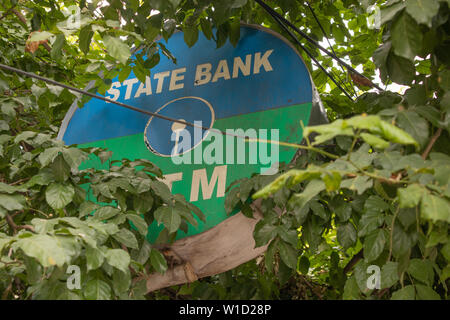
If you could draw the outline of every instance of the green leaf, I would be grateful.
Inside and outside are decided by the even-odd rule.
[[[337,231],[337,239],[339,243],[343,246],[344,250],[345,250],[351,247],[356,243],[357,237],[356,230],[352,223],[349,222],[342,225],[338,226]]]
[[[407,110],[398,114],[397,121],[397,125],[402,129],[406,131],[413,138],[423,147],[428,143],[429,137],[429,127],[428,122],[417,114],[416,112]]]
[[[332,172],[325,174],[322,178],[323,182],[324,181],[326,188],[327,191],[329,192],[336,191],[339,189],[341,181],[341,174],[337,172]]]
[[[162,206],[157,209],[154,214],[156,221],[160,224],[162,223],[168,229],[169,233],[171,233],[175,232],[179,229],[181,222],[181,217],[174,207],[164,206]]]
[[[430,286],[432,286],[434,281],[434,275],[433,266],[431,262],[432,261],[427,260],[415,259],[411,259],[410,262],[407,272],[413,277],[418,280]]]
[[[93,279],[89,281],[88,281],[84,287],[83,288],[83,294],[86,300],[109,300],[111,297],[111,289],[109,285],[105,282],[103,280],[97,279]]]
[[[87,247],[86,245],[86,253],[85,251],[86,257],[87,269],[88,271],[97,269],[103,264],[104,260],[104,255],[102,251],[97,248],[94,248],[88,245]]]
[[[69,204],[73,199],[75,192],[74,188],[71,184],[51,183],[47,188],[45,193],[45,197],[47,202],[53,209],[58,210],[63,208]]]
[[[352,136],[353,132],[352,128],[348,127],[346,121],[339,119],[329,124],[313,126],[309,126],[304,129],[304,136],[306,137],[310,135],[311,133],[315,132],[319,134],[319,135],[315,137],[313,145],[317,145],[332,139],[339,135]]]
[[[56,237],[51,236],[43,234],[32,235],[32,236],[20,239],[12,245],[16,248],[20,248],[27,256],[35,258],[43,267],[48,267],[56,265],[62,267],[66,263],[70,262],[70,257],[67,253],[64,248],[60,246],[58,242]]]
[[[383,203],[385,207],[387,205],[377,197],[370,197],[366,202],[364,206],[365,208],[365,212],[362,216],[359,222],[359,228],[358,236],[364,236],[381,226],[384,221],[384,217],[381,212],[386,209],[383,207]]]
[[[146,222],[141,216],[133,214],[127,214],[126,216],[127,218],[139,232],[139,233],[145,237],[147,235],[148,231],[148,226]]]
[[[404,12],[394,22],[391,29],[391,35],[394,51],[398,56],[406,58],[414,62],[415,57],[419,55],[422,48],[423,34],[416,22],[411,18],[411,16]]]
[[[276,225],[274,225],[272,220],[270,219],[261,219],[256,225],[253,234],[255,241],[255,248],[260,247],[267,244],[270,241],[277,235],[277,230]]]
[[[112,281],[114,290],[116,294],[116,295],[120,295],[122,293],[128,293],[131,283],[131,275],[129,269],[125,272],[121,271],[117,269],[114,269],[112,276]]]
[[[396,3],[381,10],[381,24],[385,24],[385,23],[389,22],[395,18],[395,16],[405,8],[405,3],[403,2],[399,2],[401,3]]]
[[[271,273],[273,272],[274,260],[276,251],[277,243],[278,245],[278,240],[276,239],[270,243],[265,254],[265,258],[264,260],[265,266],[268,272]]]
[[[143,265],[148,261],[150,254],[151,249],[152,251],[151,245],[148,241],[144,241],[139,251],[136,261],[142,265]]]
[[[107,220],[119,214],[120,212],[121,211],[117,208],[110,206],[103,206],[96,211],[94,215],[94,219],[99,220]]]
[[[401,208],[398,213],[398,218],[399,220],[406,230],[413,224],[417,221],[417,217],[416,208],[406,208],[408,209]]]
[[[398,196],[399,200],[399,204],[401,208],[412,208],[417,206],[422,198],[422,197],[426,191],[427,190],[417,184],[414,184],[410,185],[406,188],[399,188],[397,191]]]
[[[394,224],[394,229],[392,235],[392,251],[395,257],[400,257],[406,254],[407,254],[408,250],[411,248],[412,244],[410,237],[408,235],[397,221]]]
[[[367,294],[370,290],[367,286],[367,281],[369,277],[369,274],[367,273],[368,267],[369,265],[363,261],[360,261],[355,267],[354,274],[357,284],[361,292]]]
[[[398,262],[389,261],[382,267],[381,274],[381,289],[388,288],[392,287],[395,284],[399,281],[398,270]]]
[[[44,167],[51,163],[62,150],[62,148],[58,147],[53,147],[51,148],[46,149],[41,153],[40,153],[38,158],[40,163],[41,163],[42,167]]]
[[[423,218],[434,221],[445,221],[450,224],[450,202],[444,198],[442,198],[426,193],[422,199],[420,211]]]
[[[107,260],[108,264],[124,272],[126,272],[127,271],[130,264],[130,257],[128,253],[125,250],[121,249],[108,249],[105,254],[106,262]]]
[[[130,231],[126,229],[122,228],[117,233],[113,234],[113,238],[123,244],[127,247],[135,249],[138,249],[138,243],[134,234]]]
[[[391,80],[397,83],[406,85],[410,85],[415,78],[416,69],[412,61],[405,58],[403,58],[391,53],[388,57],[387,64],[387,71]]]
[[[230,43],[235,47],[236,47],[240,39],[240,19],[234,19],[232,23],[230,23],[230,31],[229,35]]]
[[[441,300],[441,298],[437,292],[433,290],[430,286],[428,286],[417,284],[415,287],[417,291],[417,299],[420,300]]]
[[[46,40],[52,36],[53,36],[53,34],[47,31],[36,31],[35,33],[34,31],[29,40],[31,42],[42,41]]]
[[[71,171],[70,167],[64,159],[62,155],[58,155],[51,165],[51,168],[54,176],[58,182],[63,182],[67,180],[70,175]]]
[[[7,122],[4,120],[0,120],[0,131],[8,131],[10,127],[9,126],[8,122]]]
[[[155,249],[151,249],[150,254],[150,262],[154,269],[161,274],[164,274],[168,268],[166,260],[162,253]]]
[[[186,44],[187,44],[189,48],[191,47],[197,42],[198,38],[198,27],[196,26],[186,26],[183,30],[184,36],[184,40]]]
[[[25,201],[25,197],[21,195],[17,194],[13,195],[0,194],[0,207],[2,207],[9,211],[20,210],[24,209]]]
[[[433,17],[437,15],[440,6],[437,0],[408,0],[406,3],[406,11],[420,24],[424,24],[431,28],[432,22]]]
[[[296,269],[297,267],[297,250],[289,244],[283,241],[279,241],[278,246],[280,256],[282,260],[288,267],[292,269]]]
[[[392,43],[391,42],[387,42],[383,44],[373,53],[373,59],[376,66],[380,69],[381,75],[380,74],[381,78],[385,83],[386,79],[386,71],[385,71],[388,58],[392,47]]]
[[[450,241],[448,242],[442,247],[441,252],[447,261],[450,261]]]
[[[63,157],[64,159],[71,168],[72,170],[77,171],[80,164],[84,161],[88,159],[88,154],[77,148],[64,148],[62,151]]]
[[[418,147],[419,146],[417,142],[408,133],[393,125],[387,122],[383,121],[380,122],[380,127],[382,135],[386,139],[395,143],[407,145],[414,145]]]
[[[210,40],[212,37],[213,36],[211,22],[208,20],[204,18],[202,18],[201,17],[200,22],[201,29],[207,39]]]
[[[302,255],[299,262],[299,270],[302,274],[307,275],[309,271],[310,263],[309,259],[306,256]]]
[[[60,55],[61,57],[62,49],[63,47],[65,42],[65,38],[64,34],[58,34],[52,46],[51,53],[51,57],[54,59],[59,59]]]
[[[27,274],[27,280],[30,284],[34,284],[42,280],[42,268],[38,261],[32,258],[25,256],[23,260],[26,268]]]
[[[415,300],[415,290],[413,285],[409,285],[399,290],[394,292],[392,295],[391,300]]]
[[[293,209],[294,207],[301,208],[309,201],[315,196],[325,189],[325,185],[323,181],[319,180],[312,180],[307,185],[302,193],[297,193],[292,196],[289,201],[289,204]]]
[[[334,199],[330,202],[330,204],[334,210],[334,211],[340,222],[345,222],[349,220],[352,214],[352,209],[350,203],[346,202],[345,201],[343,197],[339,196],[339,197],[332,198]]]
[[[355,191],[360,195],[362,195],[365,191],[373,186],[373,181],[370,177],[366,176],[358,176],[355,178],[343,180],[341,184],[341,188],[344,188],[349,189]]]
[[[377,259],[383,251],[386,241],[385,233],[383,229],[379,229],[372,232],[365,237],[363,246],[364,248],[364,257],[366,261],[371,262]]]
[[[441,88],[447,91],[449,91],[450,89],[450,71],[446,69],[439,73],[439,76],[438,81]],[[448,112],[449,108],[447,105],[447,110]],[[444,98],[446,97],[445,95]]]
[[[373,147],[380,149],[385,149],[389,147],[389,142],[386,141],[374,135],[366,133],[361,133],[361,136],[364,141]]]
[[[343,299],[346,300],[359,300],[361,299],[360,292],[356,279],[354,275],[352,275],[346,282],[344,288]]]
[[[116,59],[123,64],[127,64],[126,63],[128,59],[131,55],[131,53],[130,49],[127,44],[122,41],[121,39],[107,35],[103,37],[103,41],[105,45],[107,51],[109,55]]]
[[[86,55],[89,52],[90,46],[91,41],[94,34],[94,32],[92,30],[91,25],[87,25],[80,30],[79,39],[79,47],[82,52]]]

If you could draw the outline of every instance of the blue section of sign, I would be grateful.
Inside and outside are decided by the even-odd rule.
[[[221,48],[217,49],[214,40],[207,40],[201,33],[197,42],[190,50],[185,43],[181,32],[174,34],[169,40],[166,46],[177,59],[177,65],[161,54],[161,61],[152,71],[150,87],[133,80],[135,76],[131,73],[128,84],[119,84],[117,79],[112,80],[119,85],[113,87],[106,96],[112,98],[119,96],[117,100],[149,111],[155,112],[169,102],[179,98],[195,95],[204,99],[212,105],[217,119],[262,111],[285,106],[300,104],[312,101],[312,89],[308,71],[298,55],[291,47],[278,37],[248,26],[241,26],[241,39],[235,48],[229,42]],[[63,138],[66,144],[78,144],[142,133],[149,120],[149,116],[92,98],[82,109],[77,109],[68,125]],[[201,113],[190,113],[182,108],[167,109],[171,117],[188,121],[203,120],[203,125],[208,126],[208,117]],[[172,125],[170,121],[158,120],[158,128],[169,132]],[[153,143],[153,146],[167,152],[164,148]]]

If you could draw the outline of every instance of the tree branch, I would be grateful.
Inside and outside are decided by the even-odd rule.
[[[18,11],[15,9],[10,10],[20,19],[23,24],[27,25],[27,21],[25,17]]]
[[[14,221],[12,217],[7,213],[6,213],[5,217],[8,224],[13,230],[14,235],[18,230],[25,229],[35,233],[35,231],[33,227],[29,225],[17,225]]]
[[[344,274],[348,273],[363,257],[363,249],[361,249],[357,254],[352,257],[352,258],[347,264],[344,268]]]
[[[442,128],[439,128],[431,139],[427,147],[422,155],[422,157],[425,161],[431,151],[435,143],[438,139],[442,133]]]

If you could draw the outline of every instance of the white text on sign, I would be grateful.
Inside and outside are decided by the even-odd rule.
[[[234,57],[230,66],[226,59],[218,61],[217,66],[210,63],[199,64],[195,68],[194,86],[200,86],[212,83],[258,74],[263,70],[266,72],[274,71],[269,59],[274,50],[270,49],[263,53],[261,52],[246,55],[244,59],[240,57]],[[108,98],[115,101],[122,97],[125,101],[134,98],[138,98],[144,95],[160,94],[165,91],[172,91],[184,88],[185,73],[187,72],[187,68],[183,67],[174,70],[155,73],[152,78],[146,77],[145,83],[141,82],[136,78],[130,78],[122,82],[113,82],[110,89],[106,92],[109,94]]]

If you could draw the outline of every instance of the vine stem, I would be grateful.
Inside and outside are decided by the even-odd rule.
[[[261,139],[257,139],[247,138],[245,140],[248,142],[261,142],[269,144],[277,144],[281,146],[291,147],[294,148],[312,151],[319,153],[328,157],[336,160],[340,157],[315,147],[310,146],[306,146],[298,144],[279,141]]]
[[[379,176],[375,174],[370,173],[365,171],[358,166],[352,161],[351,160],[347,160],[349,163],[353,165],[356,169],[362,173],[362,174],[377,180],[385,182],[391,184],[407,184],[411,182],[409,182],[404,180],[400,180],[388,179],[384,177]]]
[[[387,261],[390,261],[392,256],[393,240],[393,233],[395,221],[399,212],[400,207],[397,207],[397,209],[394,214],[391,225],[390,236],[389,254],[388,257]]]

